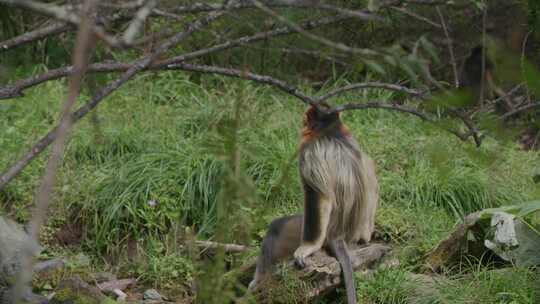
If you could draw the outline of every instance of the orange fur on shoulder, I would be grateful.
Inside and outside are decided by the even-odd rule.
[[[345,136],[352,136],[350,132],[348,127],[345,124],[341,123],[340,124],[339,128],[341,133]]]

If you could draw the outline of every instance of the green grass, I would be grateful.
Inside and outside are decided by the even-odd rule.
[[[475,266],[474,270],[469,268],[466,273],[445,278],[439,277],[432,281],[427,281],[421,277],[413,275],[403,267],[395,268],[379,268],[374,273],[367,276],[357,275],[357,287],[359,299],[364,303],[397,304],[413,303],[418,304],[469,303],[487,304],[492,303],[512,303],[535,304],[540,298],[540,291],[538,287],[540,283],[540,276],[533,270],[514,268],[493,269]]]
[[[139,76],[101,104],[97,110],[98,125],[87,118],[77,124],[68,144],[64,163],[59,176],[52,216],[49,226],[54,231],[73,211],[80,217],[84,230],[83,250],[98,260],[102,257],[117,259],[131,241],[139,244],[137,261],[123,261],[141,278],[158,286],[174,286],[175,281],[182,283],[193,276],[193,266],[181,247],[160,248],[157,243],[164,242],[179,225],[189,226],[199,238],[215,237],[220,207],[219,203],[232,202],[240,214],[236,217],[251,223],[246,229],[252,244],[257,245],[269,222],[275,217],[301,211],[302,201],[295,158],[303,107],[297,100],[268,88],[244,82],[216,77],[202,77],[195,82],[186,75],[172,72]],[[444,237],[464,214],[484,208],[518,203],[540,197],[539,188],[532,177],[540,171],[539,153],[520,151],[515,145],[488,138],[480,149],[411,116],[380,110],[344,112],[343,118],[366,151],[376,160],[381,189],[381,207],[377,217],[377,228],[396,246],[404,266],[414,267],[423,254]],[[64,88],[63,82],[51,82],[28,91],[25,97],[0,103],[0,163],[3,169],[15,160],[54,124]],[[44,158],[43,154],[35,161],[0,194],[1,212],[10,214],[21,221],[27,219],[35,188],[42,172]],[[406,290],[397,287],[376,295],[382,286],[397,284],[402,278],[398,271],[375,276],[375,285],[360,286],[367,297],[380,299],[374,303],[401,303]],[[495,294],[512,293],[501,286],[509,279],[485,274],[489,271],[472,271],[480,283],[474,287],[493,291],[492,303],[504,303]],[[394,95],[379,89],[344,95],[338,102],[393,99]],[[231,150],[240,154],[239,169],[245,177],[230,179]],[[516,303],[530,303],[531,291],[524,285],[515,290]],[[528,271],[514,270],[512,283],[526,281],[533,275]],[[455,278],[451,283],[474,291],[472,279]],[[469,303],[466,297],[447,301],[442,292],[440,303]],[[236,118],[235,105],[241,100],[240,117]],[[444,288],[450,295],[453,289]]]

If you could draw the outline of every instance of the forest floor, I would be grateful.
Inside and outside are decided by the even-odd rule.
[[[226,271],[237,267],[257,254],[261,239],[270,221],[279,216],[301,212],[302,200],[295,158],[304,105],[297,100],[264,87],[213,77],[194,79],[170,72],[139,77],[109,97],[96,112],[76,125],[69,141],[47,224],[40,235],[44,248],[39,259],[60,257],[68,260],[67,267],[55,274],[35,280],[35,291],[44,294],[53,292],[60,280],[77,274],[92,284],[98,275],[109,273],[118,278],[134,278],[138,282],[126,292],[139,297],[145,289],[154,288],[171,300],[182,302],[192,299],[196,282],[199,291],[223,299],[234,296],[229,291],[237,287],[221,278]],[[426,253],[447,236],[466,214],[486,208],[520,203],[540,198],[540,188],[532,178],[540,172],[540,152],[524,151],[514,142],[487,138],[479,150],[471,142],[462,142],[451,134],[411,116],[382,110],[363,110],[344,113],[343,119],[364,149],[376,162],[381,191],[381,203],[376,220],[379,237],[393,246],[399,266],[376,269],[368,280],[357,274],[357,293],[363,303],[540,303],[540,274],[533,270],[509,265],[497,266],[474,259],[465,259],[457,266],[443,270],[447,280],[438,283],[429,299],[413,299],[406,274],[419,271]],[[0,163],[3,169],[14,161],[48,130],[54,126],[64,88],[62,82],[48,82],[27,92],[26,96],[0,103]],[[0,194],[0,212],[20,222],[28,220],[34,192],[42,173],[45,155],[41,155]],[[223,257],[185,245],[189,238],[217,240],[247,245],[251,248],[243,253]],[[400,97],[383,90],[367,90],[346,95],[338,101],[387,100]],[[332,299],[321,299],[321,303],[342,301],[342,290]]]

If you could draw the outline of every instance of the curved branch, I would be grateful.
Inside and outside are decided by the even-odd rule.
[[[396,104],[381,102],[369,102],[367,103],[351,103],[340,105],[333,107],[329,110],[329,113],[335,113],[344,111],[349,110],[353,110],[374,108],[391,110],[406,113],[411,114],[420,118],[423,120],[430,122],[435,122],[435,120],[427,115],[427,114],[419,111],[415,109]]]
[[[419,97],[423,95],[419,91],[395,84],[388,83],[374,82],[368,82],[364,83],[359,83],[347,85],[334,90],[327,93],[317,98],[317,102],[323,101],[345,92],[358,89],[373,88],[379,88],[394,91],[400,92]]]
[[[348,110],[369,109],[371,108],[391,110],[414,115],[427,122],[429,122],[442,129],[454,135],[460,139],[460,140],[465,141],[472,135],[477,146],[480,146],[482,137],[478,135],[477,130],[472,123],[468,120],[462,117],[460,117],[469,129],[469,132],[463,133],[453,129],[443,127],[436,124],[436,120],[430,116],[426,113],[421,112],[415,109],[396,104],[380,102],[370,102],[366,103],[353,103],[345,104],[333,107],[327,112],[332,113],[340,112]]]
[[[173,64],[167,66],[168,69],[177,69],[203,73],[216,74],[238,78],[250,80],[263,84],[271,85],[301,100],[305,103],[317,106],[315,99],[303,93],[295,86],[289,84],[281,80],[273,78],[267,75],[262,75],[231,68],[226,68],[213,66],[184,63],[179,63]]]

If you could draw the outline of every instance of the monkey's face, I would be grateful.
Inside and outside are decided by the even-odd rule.
[[[329,127],[337,125],[339,122],[339,113],[335,113],[329,114],[322,112],[318,110],[314,106],[310,106],[304,114],[303,123],[305,127],[313,131],[320,131],[325,129]],[[324,110],[331,109],[327,104],[321,104]]]

